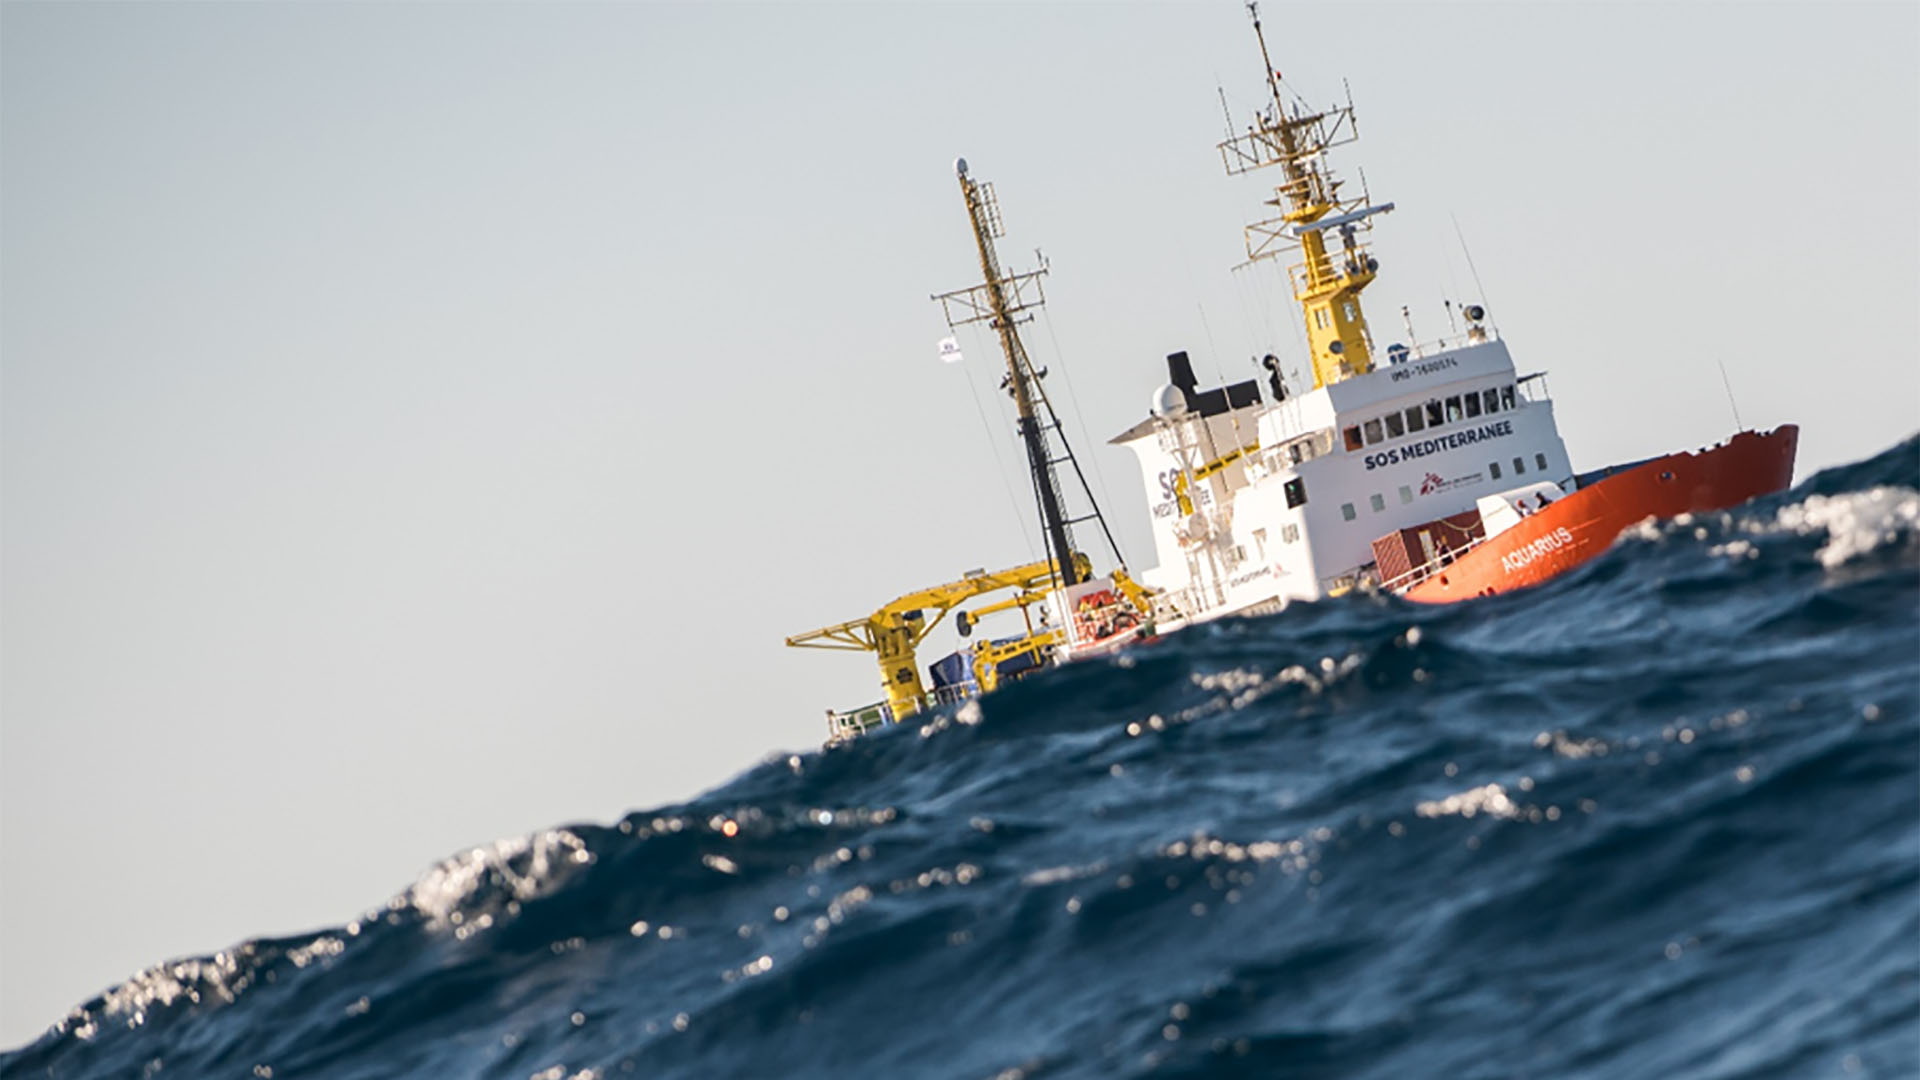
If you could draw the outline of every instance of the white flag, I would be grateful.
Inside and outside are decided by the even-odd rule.
[[[960,362],[963,358],[960,347],[955,337],[946,337],[939,342],[938,350],[940,358],[943,362],[950,364]]]

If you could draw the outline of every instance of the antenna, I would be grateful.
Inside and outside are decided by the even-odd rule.
[[[1462,231],[1455,215],[1450,212],[1449,216],[1453,223],[1457,236],[1476,286],[1476,290],[1479,294],[1478,299],[1482,306],[1491,307],[1488,297],[1480,280]],[[1493,323],[1496,335],[1498,331],[1497,323]]]
[[[1248,0],[1247,6],[1261,51],[1266,78],[1274,104],[1280,115],[1284,115],[1284,105],[1281,98],[1278,73],[1274,69],[1265,41],[1256,0]]]
[[[1739,416],[1733,393],[1724,363],[1720,358],[1716,357],[1716,364],[1718,365],[1736,425],[1736,429],[1740,431],[1746,430]]]

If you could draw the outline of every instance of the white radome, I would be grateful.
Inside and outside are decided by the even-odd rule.
[[[1151,408],[1153,415],[1162,419],[1175,419],[1184,415],[1188,408],[1184,393],[1178,386],[1168,383],[1156,390],[1153,396]]]

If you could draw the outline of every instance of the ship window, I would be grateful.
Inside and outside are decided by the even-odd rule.
[[[1502,476],[1501,466],[1497,461],[1489,464],[1490,478],[1494,480],[1499,480]]]
[[[1515,406],[1515,389],[1511,384],[1501,388],[1501,396],[1503,404],[1506,409],[1513,409]]]
[[[1481,412],[1481,396],[1476,393],[1469,393],[1464,397],[1465,415],[1470,418],[1479,416]]]
[[[1365,422],[1364,427],[1366,442],[1370,445],[1380,443],[1384,438],[1381,421],[1377,418]]]
[[[1346,449],[1350,451],[1361,449],[1364,445],[1361,435],[1361,429],[1357,426],[1349,426],[1342,431]]]
[[[1353,521],[1356,517],[1356,512],[1353,503],[1346,503],[1341,505],[1341,514],[1344,521]]]
[[[1410,504],[1413,500],[1413,495],[1410,486],[1403,485],[1398,488],[1400,499],[1402,504]]]
[[[1296,508],[1306,503],[1307,499],[1304,488],[1304,480],[1297,477],[1286,482],[1283,486],[1283,490],[1288,509]]]
[[[1454,396],[1446,399],[1445,406],[1445,414],[1448,422],[1456,422],[1462,418],[1462,404],[1459,396]]]
[[[1425,428],[1425,415],[1420,405],[1405,410],[1406,427],[1409,432],[1419,432]]]
[[[1370,496],[1370,505],[1373,512],[1378,513],[1383,512],[1385,508],[1385,500],[1382,494],[1375,493]]]
[[[1535,461],[1539,470],[1544,471],[1549,467],[1544,453],[1535,453]]]
[[[1484,391],[1485,409],[1486,413],[1493,413],[1499,411],[1500,406],[1499,397],[1499,392],[1497,388],[1491,388]]]
[[[1514,470],[1516,475],[1521,475],[1527,472],[1523,458],[1519,457],[1515,457],[1512,462]]]
[[[1298,525],[1289,523],[1283,526],[1282,531],[1282,538],[1283,542],[1290,544],[1298,542],[1300,537]]]
[[[1426,417],[1428,426],[1438,427],[1445,422],[1441,402],[1436,399],[1425,404]]]
[[[1296,465],[1300,463],[1304,460],[1303,450],[1308,444],[1301,442],[1296,442],[1288,445],[1287,450],[1291,463]]]
[[[1253,533],[1260,559],[1264,561],[1266,557],[1266,553],[1267,533],[1265,529],[1255,529]]]
[[[1388,414],[1383,418],[1388,438],[1400,438],[1404,433],[1401,413],[1396,412]]]

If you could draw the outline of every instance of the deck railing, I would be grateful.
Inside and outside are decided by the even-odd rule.
[[[1381,590],[1398,594],[1420,583],[1459,559],[1492,537],[1482,535],[1457,548],[1451,548],[1412,568],[1381,583]]]
[[[1410,345],[1406,362],[1412,362],[1446,351],[1497,339],[1499,335],[1488,328],[1477,337],[1470,331],[1448,335]],[[1376,363],[1384,365],[1387,361],[1390,348],[1383,348],[1376,358]]]

